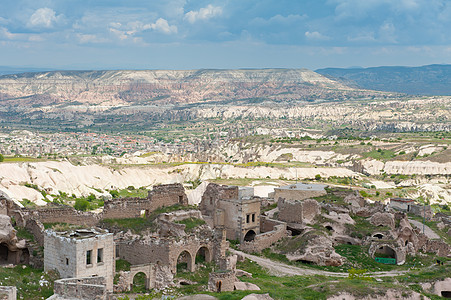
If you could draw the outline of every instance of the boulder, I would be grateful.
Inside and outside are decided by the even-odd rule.
[[[395,227],[394,215],[390,213],[386,212],[382,213],[380,212],[376,212],[370,219],[370,223],[376,226],[387,226],[391,228],[392,229],[396,228]]]
[[[246,282],[235,282],[235,290],[239,290],[243,291],[250,290],[260,290],[260,288],[256,285],[252,283]]]

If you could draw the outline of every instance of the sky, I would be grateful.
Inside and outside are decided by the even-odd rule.
[[[0,66],[31,67],[65,69],[159,69],[242,68],[302,68],[315,69],[327,67],[363,67],[396,65],[413,66],[451,63],[451,0],[213,0],[13,0],[0,0]]]

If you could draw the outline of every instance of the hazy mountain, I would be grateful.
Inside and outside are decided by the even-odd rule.
[[[374,97],[383,93],[357,90],[307,69],[243,69],[241,70],[185,70],[181,71],[163,70],[151,70],[133,71],[129,70],[111,71],[60,71],[16,74],[0,76],[0,101],[3,105],[17,107],[50,105],[71,104],[105,105],[109,106],[124,105],[177,104],[215,102],[222,101],[245,100],[251,102],[268,101],[283,102],[301,100],[313,101],[318,99],[333,100]]]
[[[411,94],[430,95],[451,95],[451,65],[429,65],[418,67],[384,67],[362,68],[351,68],[347,69],[341,68],[328,68],[316,70],[316,72],[329,78],[334,79],[351,86],[374,90],[395,92]]]
[[[41,68],[36,68],[20,67],[0,66],[0,75],[16,74],[30,72],[38,72],[49,71],[49,69]]]

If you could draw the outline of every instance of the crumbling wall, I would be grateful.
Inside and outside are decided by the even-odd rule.
[[[178,183],[174,184],[159,185],[154,186],[152,191],[150,191],[148,197],[150,200],[148,211],[150,212],[162,207],[171,206],[177,204],[185,206],[189,205],[188,204],[188,199],[186,195],[182,184]]]
[[[303,220],[306,222],[311,222],[316,216],[320,214],[321,210],[321,208],[319,204],[316,200],[312,199],[307,199],[303,201],[302,202],[302,210]]]
[[[44,231],[45,229],[42,223],[36,220],[32,219],[28,219],[26,222],[25,227],[28,231],[32,233],[35,239],[39,246],[44,246]]]
[[[279,198],[278,201],[278,205],[277,205],[279,210],[278,217],[279,220],[290,223],[297,223],[302,224],[303,216],[302,202],[301,201],[293,200],[286,200],[283,198]]]
[[[147,198],[144,199],[140,198],[121,198],[119,199],[115,199],[105,200],[104,205],[102,216],[105,220],[106,219],[133,218],[140,217],[143,211],[150,209],[150,200]]]
[[[87,277],[85,278],[77,278],[61,279],[54,282],[54,294],[62,298],[86,299],[101,300],[107,300],[107,292],[106,285],[104,277]]]
[[[273,226],[272,230],[256,235],[253,241],[248,242],[244,241],[240,244],[240,250],[246,251],[251,253],[260,252],[265,249],[270,247],[270,246],[278,241],[282,238],[288,236],[286,224],[285,222],[281,222],[274,220],[272,220],[262,216],[261,218],[265,220],[260,221],[265,223],[264,227],[268,229],[271,223]]]
[[[185,211],[187,210],[182,210],[180,211],[175,211],[173,212],[160,214],[158,217],[158,220],[164,220],[168,222],[173,222],[180,221],[191,218],[199,219],[203,219],[202,216],[201,212],[198,210],[193,210]]]
[[[209,183],[205,190],[200,203],[199,208],[204,215],[213,216],[215,211],[217,207],[217,202],[219,199],[224,200],[239,199],[239,188],[236,186],[230,186],[220,185],[212,183]]]
[[[67,206],[58,207],[33,209],[27,210],[26,218],[27,220],[31,218],[39,221],[42,223],[67,223],[77,225],[94,226],[98,223],[100,218],[96,214],[88,212],[84,212],[78,211],[71,207]]]
[[[415,215],[423,217],[424,216],[427,221],[431,220],[433,216],[433,213],[430,206],[429,205],[425,206],[415,204],[411,204],[413,205],[410,205],[410,209],[409,212]]]
[[[234,272],[230,270],[226,270],[228,271],[221,271],[213,272],[209,274],[208,286],[208,290],[212,292],[220,292],[233,291],[234,289],[234,284],[236,280],[236,277]]]

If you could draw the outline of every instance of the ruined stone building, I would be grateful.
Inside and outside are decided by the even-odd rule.
[[[304,200],[304,199],[326,195],[327,193],[325,189],[328,185],[319,184],[315,184],[297,183],[291,185],[279,187],[274,189],[274,198],[276,201],[280,198],[287,200]]]
[[[62,278],[105,277],[106,288],[109,292],[113,290],[113,281],[115,270],[115,248],[113,238],[113,234],[105,230],[97,229],[92,229],[88,230],[79,230],[63,232],[56,232],[52,230],[46,230],[44,238],[44,271],[57,270]]]
[[[223,226],[226,231],[227,239],[242,241],[252,241],[260,231],[260,216],[261,198],[253,196],[253,188],[232,186],[223,186],[210,183],[207,187],[200,203],[200,209],[206,220],[214,227]]]

